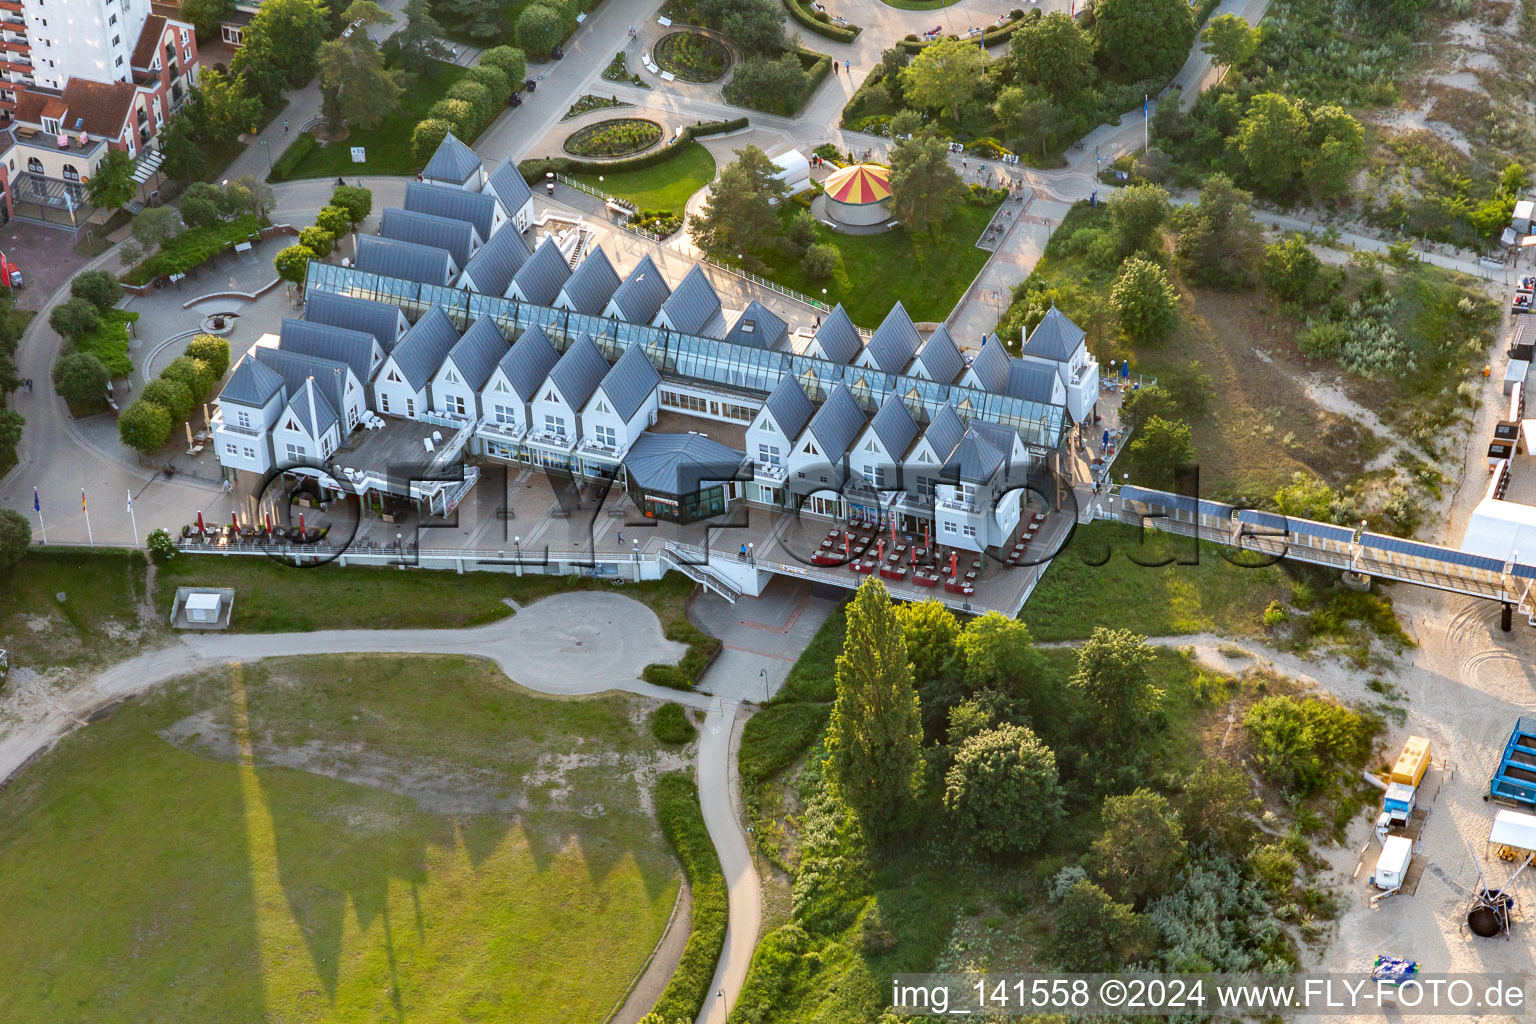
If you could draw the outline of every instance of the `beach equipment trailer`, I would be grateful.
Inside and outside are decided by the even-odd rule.
[[[1499,765],[1490,782],[1489,792],[1483,799],[1513,806],[1536,807],[1536,717],[1521,716],[1507,742]]]

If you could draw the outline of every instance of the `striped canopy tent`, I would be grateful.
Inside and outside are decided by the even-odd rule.
[[[887,168],[865,164],[857,164],[839,170],[827,178],[824,183],[828,213],[835,220],[852,225],[870,225],[880,223],[890,218],[888,206],[892,194]]]

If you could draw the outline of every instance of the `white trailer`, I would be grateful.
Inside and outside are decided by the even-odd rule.
[[[1386,893],[1396,892],[1404,883],[1412,857],[1413,841],[1405,836],[1388,836],[1384,843],[1371,879],[1372,885]]]

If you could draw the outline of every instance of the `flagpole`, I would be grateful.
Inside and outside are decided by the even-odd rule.
[[[94,548],[94,543],[93,534],[90,522],[86,497],[84,489],[82,489],[82,511],[87,525],[88,533],[88,539],[91,547]]]
[[[45,547],[47,543],[46,532],[46,528],[41,511],[40,502],[36,488],[34,488],[34,510],[37,514],[42,535],[42,542]]]
[[[127,505],[127,510],[131,519],[134,541],[133,546],[137,548],[139,535],[137,530],[136,519],[132,503],[131,488],[128,492]]]

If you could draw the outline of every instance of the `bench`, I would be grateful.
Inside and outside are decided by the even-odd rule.
[[[670,82],[675,81],[675,75],[669,71],[660,71],[660,77],[665,81]]]
[[[667,17],[662,16],[658,18],[658,23],[664,27],[671,27],[672,23],[671,19]]]
[[[660,69],[651,59],[648,54],[644,59],[644,65],[652,74],[660,74]]]
[[[252,251],[253,247],[252,243],[248,242],[237,243],[233,248],[235,253],[243,253]]]

